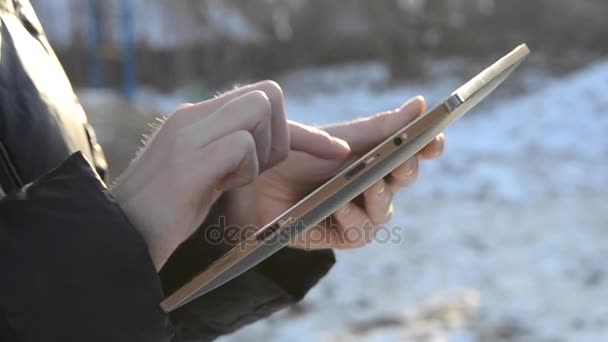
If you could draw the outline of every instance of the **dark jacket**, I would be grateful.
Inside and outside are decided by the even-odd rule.
[[[0,222],[0,341],[207,341],[261,318],[300,299],[329,269],[334,262],[332,251],[304,252],[287,248],[250,271],[169,315],[158,307],[161,300],[224,252],[222,246],[206,245],[201,237],[205,224],[176,251],[159,274],[155,271],[145,244],[106,189],[103,180],[107,167],[100,147],[82,109],[29,4],[21,0],[0,0]],[[208,224],[213,223],[222,209],[217,205],[208,219]]]

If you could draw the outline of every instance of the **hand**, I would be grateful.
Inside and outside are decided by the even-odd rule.
[[[227,193],[227,219],[229,224],[241,226],[253,225],[261,227],[268,223],[331,177],[348,163],[366,153],[397,130],[423,113],[425,109],[424,99],[417,97],[396,110],[357,120],[325,127],[323,131],[329,135],[325,144],[309,143],[313,141],[313,136],[318,138],[317,129],[290,122],[291,148],[286,161],[267,171],[250,184]],[[375,184],[357,199],[344,207],[316,227],[308,230],[305,239],[300,239],[291,246],[304,249],[343,248],[359,247],[371,241],[375,229],[389,220],[392,213],[392,200],[394,193],[414,182],[418,174],[418,163],[420,159],[429,159],[437,157],[442,153],[444,145],[444,137],[442,133],[415,156],[393,171],[389,176]],[[346,229],[366,230],[367,226],[373,229],[358,233],[363,239],[351,240],[344,237]],[[282,103],[282,98],[277,95],[270,99]]]
[[[268,93],[280,93],[280,88],[273,82],[265,82],[236,90],[217,98],[200,103],[183,105],[167,119],[112,187],[111,192],[129,219],[145,240],[156,267],[160,269],[175,248],[192,234],[204,220],[211,206],[224,191],[236,188],[251,182],[262,172],[275,166],[286,158],[289,147],[287,124],[281,102],[270,101]],[[298,148],[297,142],[291,147]]]

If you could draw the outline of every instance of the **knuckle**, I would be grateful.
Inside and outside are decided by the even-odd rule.
[[[283,96],[283,91],[281,87],[276,81],[270,80],[266,80],[260,83],[260,87],[268,96],[271,100],[275,100],[282,101],[284,94]]]

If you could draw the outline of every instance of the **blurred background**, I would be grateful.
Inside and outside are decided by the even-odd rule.
[[[210,0],[32,0],[47,34],[74,85],[106,151],[114,176],[125,168],[154,116],[171,113],[179,103],[203,100],[235,85],[268,78],[277,80],[285,90],[288,118],[312,125],[351,119],[396,107],[414,95],[423,94],[431,105],[515,46],[527,41],[534,54],[498,92],[447,131],[447,147],[443,159],[422,164],[420,181],[397,197],[391,226],[399,227],[399,242],[376,243],[357,251],[338,252],[338,264],[302,303],[220,340],[224,341],[608,341],[608,237],[608,138],[608,47],[607,2],[603,0],[568,1],[564,0],[268,0],[264,1]]]

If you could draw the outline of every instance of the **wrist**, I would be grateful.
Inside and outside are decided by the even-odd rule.
[[[165,238],[152,233],[144,229],[142,230],[135,227],[142,237],[146,244],[151,258],[154,265],[158,272],[163,266],[177,247],[173,244],[168,242]]]
[[[177,247],[178,243],[173,242],[171,238],[166,233],[168,230],[157,226],[152,218],[148,215],[141,215],[141,206],[136,205],[135,199],[125,199],[115,187],[109,190],[116,202],[135,230],[140,234],[146,245],[150,256],[157,271],[159,271]]]

